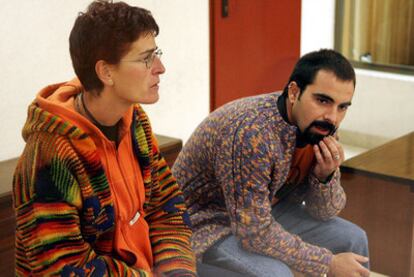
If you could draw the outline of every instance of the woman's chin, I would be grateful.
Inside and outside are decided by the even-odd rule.
[[[154,103],[158,102],[159,98],[159,96],[157,92],[156,95],[152,95],[151,97],[147,97],[144,99],[139,99],[137,102],[137,103],[142,104],[146,104],[150,105],[151,104],[156,104]]]

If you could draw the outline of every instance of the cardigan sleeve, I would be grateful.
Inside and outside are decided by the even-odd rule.
[[[335,216],[345,207],[346,201],[346,196],[344,191],[340,183],[340,172],[338,168],[334,173],[331,179],[326,183],[322,183],[311,173],[308,178],[309,189],[305,196],[305,206],[308,213],[314,217],[320,220],[328,220]]]
[[[57,138],[44,137],[39,137],[34,141],[28,141],[24,152],[16,168],[13,184],[14,201],[16,216],[16,233],[15,237],[16,253],[16,260],[15,271],[17,276],[48,276],[52,275],[75,276],[150,276],[150,273],[130,267],[125,263],[113,256],[110,252],[111,246],[107,244],[112,241],[112,235],[111,226],[105,226],[105,221],[96,223],[97,227],[85,224],[85,216],[99,217],[94,201],[88,208],[81,196],[81,189],[77,179],[69,169],[77,165],[73,158],[68,158],[68,145],[56,143]],[[106,231],[98,232],[91,232],[91,228],[101,229]],[[99,239],[101,246],[96,245]],[[90,236],[84,236],[89,232]]]
[[[279,259],[298,271],[323,275],[328,272],[332,254],[329,250],[306,243],[301,238],[286,231],[273,217],[271,213],[271,208],[269,187],[273,170],[277,170],[278,159],[282,157],[281,148],[276,142],[272,142],[275,138],[267,128],[260,124],[250,123],[241,125],[235,134],[223,134],[217,156],[215,173],[222,188],[230,218],[232,231],[235,236],[239,238],[243,248],[250,251]]]
[[[195,269],[195,258],[191,248],[190,239],[192,233],[190,227],[190,223],[183,197],[175,178],[172,176],[171,171],[165,160],[160,154],[154,137],[154,157],[158,157],[156,161],[155,169],[158,174],[158,183],[153,187],[152,192],[151,199],[147,213],[146,218],[150,228],[150,237],[154,260],[154,271],[163,274],[162,276],[196,276]]]

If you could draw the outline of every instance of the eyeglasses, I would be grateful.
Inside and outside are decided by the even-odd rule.
[[[144,59],[130,60],[121,60],[121,62],[138,62],[145,63],[147,69],[149,69],[151,68],[156,57],[160,59],[163,53],[162,50],[157,48],[156,50],[155,50],[146,57]]]

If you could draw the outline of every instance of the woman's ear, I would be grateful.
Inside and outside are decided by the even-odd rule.
[[[108,86],[112,86],[114,85],[114,81],[113,81],[111,72],[110,67],[110,65],[103,60],[99,60],[95,65],[95,70],[98,77],[104,85]]]

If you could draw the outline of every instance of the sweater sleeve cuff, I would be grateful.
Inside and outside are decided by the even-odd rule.
[[[316,186],[317,187],[324,188],[322,187],[328,188],[338,179],[340,174],[339,172],[339,168],[338,168],[330,175],[328,177],[324,182],[320,181],[314,174],[310,174],[309,179],[310,184],[314,187]]]

